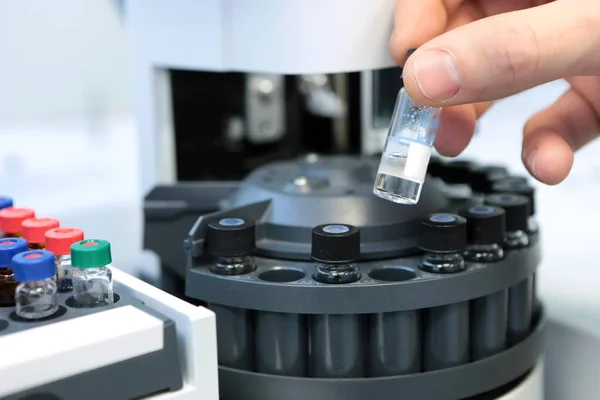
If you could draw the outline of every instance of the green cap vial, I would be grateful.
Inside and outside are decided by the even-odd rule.
[[[110,244],[108,241],[93,239],[87,239],[73,244],[71,247],[71,262],[73,267],[78,269],[99,268],[109,265],[112,261]]]

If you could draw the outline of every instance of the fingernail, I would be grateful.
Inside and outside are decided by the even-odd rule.
[[[413,64],[415,80],[422,93],[431,100],[440,102],[448,100],[459,94],[462,88],[460,80],[460,75],[456,67],[454,57],[446,51],[440,50],[428,50],[414,58]]]
[[[533,150],[526,158],[526,165],[530,172],[536,177],[539,175],[537,173],[536,160],[538,152],[537,150]]]

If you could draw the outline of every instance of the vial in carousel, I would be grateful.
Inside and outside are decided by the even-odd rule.
[[[71,261],[71,246],[75,243],[84,240],[84,234],[82,230],[75,228],[56,228],[50,230],[45,233],[45,237],[46,249],[55,255],[56,270],[57,284],[59,293],[64,293],[71,292],[73,287],[73,269]]]
[[[38,250],[34,250],[18,254],[12,258],[12,265],[15,279],[20,282],[15,293],[16,312],[17,316],[27,319],[39,319],[47,317],[53,314],[58,310],[57,287],[54,280],[55,270],[54,255],[48,251]]]
[[[249,273],[255,270],[256,266],[254,258],[251,253],[256,249],[255,236],[255,224],[243,218],[235,217],[228,217],[209,224],[207,234],[207,252],[215,258],[215,262],[211,269],[211,272],[222,275],[241,275]]]
[[[15,292],[19,282],[15,280],[12,265],[12,261],[13,257],[28,250],[27,242],[21,238],[4,238],[0,240],[0,307],[11,307],[15,305]]]
[[[362,277],[358,266],[355,262],[360,258],[360,232],[358,228],[354,226],[343,224],[326,224],[315,227],[312,232],[312,239],[311,256],[313,260],[317,262],[314,278],[317,282],[332,284],[343,284],[357,281]]]
[[[86,308],[109,305],[114,303],[113,282],[110,267],[112,260],[110,242],[102,240],[90,239],[74,243],[71,247],[71,261],[73,268],[73,295],[76,307]]]
[[[22,221],[22,236],[28,243],[30,250],[43,250],[46,248],[45,241],[46,240],[45,235],[47,231],[59,227],[60,223],[57,219],[49,218],[30,218]]]
[[[425,271],[435,273],[453,273],[463,271],[466,267],[463,255],[463,251],[467,246],[467,222],[465,218],[458,215],[446,213],[438,213],[436,214],[431,214],[421,221],[421,229],[418,239],[418,245],[425,253],[420,264],[420,268]]]
[[[468,245],[463,254],[466,260],[476,262],[493,262],[501,260],[504,256],[503,245],[506,235],[506,223],[505,212],[502,208],[485,205],[475,205],[460,212],[461,215],[467,219],[467,233]]]

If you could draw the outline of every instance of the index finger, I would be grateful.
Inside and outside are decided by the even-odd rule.
[[[444,32],[451,14],[459,7],[462,0],[396,0],[394,19],[394,28],[390,44],[390,51],[397,64],[402,65],[404,64],[407,51],[412,48],[416,48],[428,41]]]

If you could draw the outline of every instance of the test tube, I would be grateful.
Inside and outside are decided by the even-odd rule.
[[[424,106],[416,103],[411,99],[403,87],[399,92],[385,146],[378,169],[373,191],[376,196],[396,203],[414,205],[419,201],[441,114],[441,108]],[[409,50],[409,56],[413,52]]]

